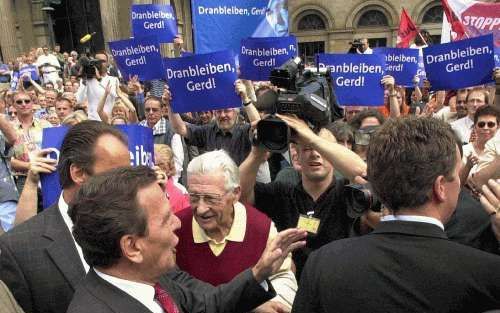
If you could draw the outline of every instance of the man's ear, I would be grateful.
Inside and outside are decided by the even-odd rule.
[[[71,164],[70,167],[70,176],[73,182],[78,185],[82,185],[83,184],[88,180],[89,176],[83,169],[73,164]]]
[[[235,187],[233,191],[232,192],[232,193],[234,197],[234,199],[233,204],[234,204],[239,201],[239,200],[241,196],[241,187],[239,186],[237,187]]]
[[[433,186],[433,192],[434,196],[439,203],[440,203],[445,201],[447,197],[445,187],[446,179],[443,175],[439,175],[436,179]]]
[[[133,263],[142,263],[143,259],[143,256],[141,248],[141,240],[137,236],[131,235],[123,235],[120,240],[120,246],[122,253],[123,257],[124,257]]]

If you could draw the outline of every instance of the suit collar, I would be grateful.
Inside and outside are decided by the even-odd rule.
[[[415,236],[430,237],[444,239],[448,239],[444,231],[439,227],[433,224],[423,222],[403,221],[386,221],[380,223],[376,229],[371,234],[394,233],[403,234]]]
[[[83,285],[89,293],[106,304],[114,312],[128,312],[132,313],[137,312],[150,312],[144,305],[134,298],[105,280],[98,276],[94,270],[90,269],[83,283]],[[179,308],[181,308],[175,293],[172,287],[172,282],[163,275],[159,282],[162,288],[168,292],[173,298]]]
[[[45,210],[46,218],[46,228],[43,236],[53,241],[46,249],[49,256],[73,288],[75,288],[81,280],[85,273],[82,263],[77,251],[72,237],[62,217],[57,205],[55,205]]]

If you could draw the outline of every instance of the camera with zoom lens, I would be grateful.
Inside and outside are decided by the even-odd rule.
[[[79,64],[81,69],[81,77],[87,79],[95,78],[96,76],[96,70],[99,71],[101,66],[104,61],[102,60],[86,57],[88,56],[82,56],[78,61]]]
[[[350,41],[351,46],[348,51],[348,53],[353,53],[355,54],[359,52],[357,51],[360,51],[363,45],[361,41],[361,39],[356,39],[351,42]]]
[[[336,106],[331,80],[329,73],[314,73],[311,71],[305,71],[300,58],[296,58],[288,61],[280,67],[273,69],[269,78],[272,84],[282,89],[277,92],[270,89],[266,91],[257,97],[257,106],[270,116],[259,121],[256,128],[256,134],[255,143],[272,152],[276,152],[280,153],[287,150],[293,133],[285,122],[276,116],[276,114],[294,114],[298,117],[306,122],[313,130],[318,130],[332,121],[332,107]]]
[[[365,184],[350,184],[345,186],[344,189],[347,207],[347,212],[348,216],[352,218],[356,218],[362,216],[365,211],[370,210],[376,212],[380,212],[382,208],[382,204],[376,195],[372,192],[370,183]]]

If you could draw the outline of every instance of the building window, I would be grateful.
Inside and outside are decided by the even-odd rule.
[[[300,19],[297,27],[299,31],[307,31],[318,30],[322,30],[326,29],[325,23],[323,20],[318,14],[314,13],[309,13]]]
[[[370,48],[385,47],[387,46],[387,38],[368,38],[368,40]]]
[[[389,25],[388,20],[386,16],[383,12],[376,10],[369,10],[362,14],[358,22],[358,27],[366,27],[387,26]]]
[[[441,5],[437,5],[427,10],[424,15],[422,19],[422,23],[442,23],[443,21],[443,9]]]
[[[306,42],[298,43],[299,49],[299,55],[302,59],[305,62],[306,66],[314,66],[316,60],[315,58],[316,54],[323,53],[325,52],[325,42],[323,41],[319,41],[315,42]]]

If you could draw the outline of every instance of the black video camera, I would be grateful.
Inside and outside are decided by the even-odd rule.
[[[301,119],[307,122],[311,128],[317,130],[321,127],[327,125],[332,119],[332,108],[335,104],[335,98],[331,86],[331,79],[328,73],[324,74],[307,71],[303,72],[303,68],[300,58],[296,58],[290,60],[278,68],[273,69],[269,79],[272,84],[284,90],[277,92],[269,89],[257,97],[257,105],[266,113],[271,115],[259,121],[257,125],[257,130],[256,143],[271,151],[280,153],[286,151],[288,147],[292,133],[287,124],[282,120],[278,118],[275,114],[295,114]]]
[[[351,42],[350,41],[351,46],[348,51],[348,53],[354,53],[354,54],[358,53],[359,50],[360,52],[363,45],[361,41],[361,39],[356,39]]]
[[[347,209],[347,213],[349,217],[354,218],[360,217],[365,211],[370,210],[376,212],[380,212],[382,208],[382,204],[376,195],[372,192],[370,183],[365,184],[352,184],[346,185],[344,190],[346,199]]]
[[[80,76],[85,79],[89,79],[97,77],[96,76],[96,70],[99,71],[101,66],[104,61],[102,60],[86,57],[88,56],[82,56],[78,61],[80,68],[81,72]]]

